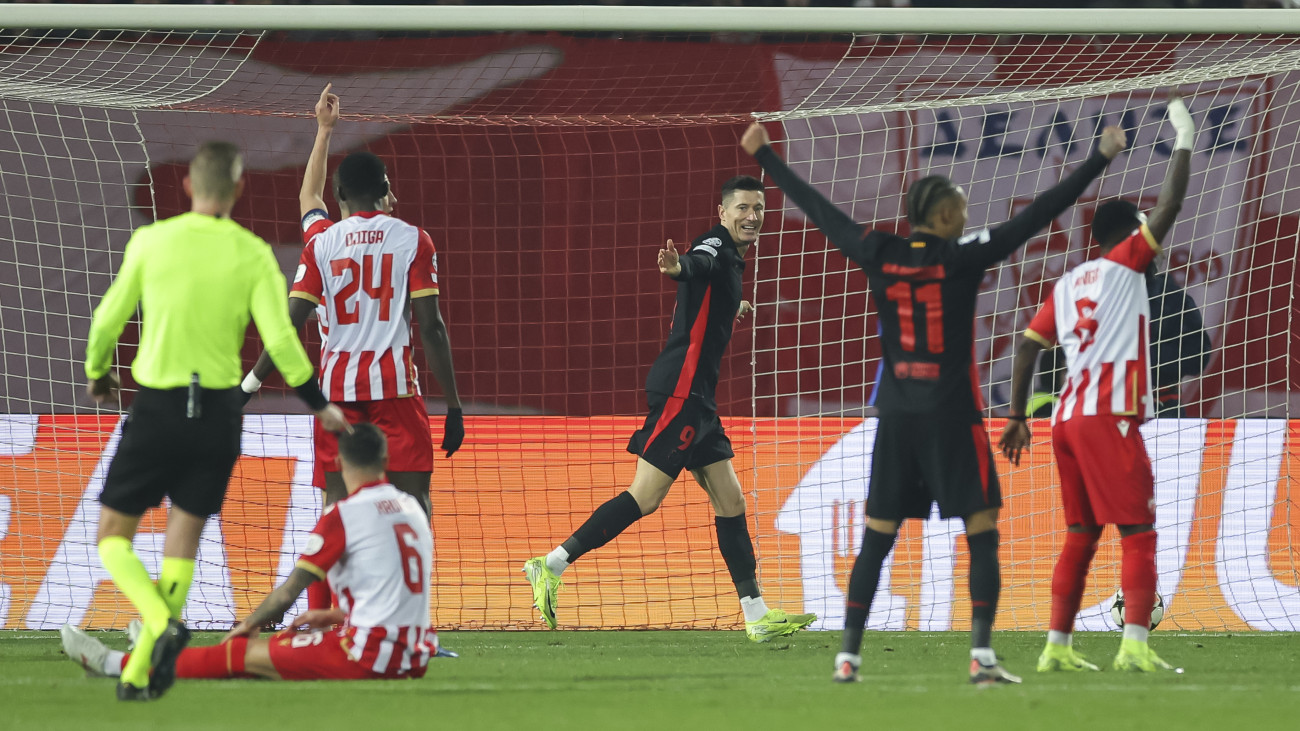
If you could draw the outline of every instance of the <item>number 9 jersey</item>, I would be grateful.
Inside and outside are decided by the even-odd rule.
[[[318,306],[321,340],[321,388],[331,402],[375,401],[419,394],[412,350],[409,299],[438,294],[436,251],[427,232],[381,212],[362,212],[338,222],[331,221],[324,210],[311,210],[302,220],[305,245],[289,296],[307,299]]]

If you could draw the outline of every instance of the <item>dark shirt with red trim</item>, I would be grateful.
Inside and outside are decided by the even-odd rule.
[[[859,265],[868,276],[870,290],[878,315],[883,364],[875,404],[880,412],[925,413],[940,411],[958,416],[980,415],[984,407],[974,361],[974,323],[976,298],[986,270],[1009,256],[1076,201],[1110,161],[1096,152],[1057,185],[1043,193],[1007,223],[950,241],[926,233],[906,237],[865,228],[851,219],[795,174],[767,145],[754,154],[757,161],[786,194],[847,258]]]
[[[700,399],[706,407],[716,409],[715,393],[722,356],[730,340],[742,293],[743,260],[728,230],[720,224],[694,240],[687,253],[680,257],[681,272],[673,278],[679,282],[671,329],[664,347],[651,368],[646,383],[646,392],[661,395]]]

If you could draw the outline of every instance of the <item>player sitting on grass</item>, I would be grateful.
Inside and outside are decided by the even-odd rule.
[[[1154,475],[1138,425],[1155,415],[1146,340],[1151,311],[1144,277],[1181,207],[1188,184],[1194,124],[1181,98],[1171,98],[1167,110],[1176,134],[1169,170],[1149,221],[1132,202],[1117,200],[1098,206],[1091,226],[1102,255],[1065,273],[1030,324],[1016,353],[1013,368],[1011,414],[1000,441],[1002,452],[1015,465],[1032,437],[1026,421],[1029,384],[1039,352],[1059,341],[1067,361],[1067,380],[1052,417],[1052,443],[1060,477],[1063,512],[1069,530],[1053,574],[1051,616],[1047,643],[1038,661],[1039,672],[1099,670],[1071,647],[1073,623],[1081,605],[1087,573],[1104,525],[1116,524],[1122,537],[1121,588],[1126,599],[1122,644],[1113,664],[1116,670],[1151,671],[1171,668],[1146,643],[1157,584]]]
[[[290,576],[216,646],[183,649],[176,662],[177,678],[260,677],[285,680],[406,678],[424,676],[428,660],[437,652],[437,635],[430,627],[430,577],[432,538],[426,515],[417,499],[386,482],[387,443],[381,430],[365,422],[339,438],[340,462],[348,496],[328,508],[310,535],[307,547]],[[118,676],[130,655],[110,648],[69,624],[61,629],[64,652],[94,676]],[[290,628],[264,639],[257,636],[260,626],[279,621],[309,583],[325,577],[342,606],[326,610],[310,610],[294,619]]]

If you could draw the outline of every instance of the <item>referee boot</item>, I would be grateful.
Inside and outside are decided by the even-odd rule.
[[[547,564],[544,555],[527,560],[522,569],[532,587],[534,606],[539,610],[546,625],[550,629],[555,629],[557,625],[555,612],[557,603],[559,589],[563,583],[559,577],[553,573]]]
[[[154,698],[161,697],[174,683],[176,676],[176,662],[181,652],[189,643],[192,634],[181,621],[172,619],[163,633],[155,643],[151,657],[151,674],[148,690]],[[121,689],[119,685],[119,699],[121,696]]]

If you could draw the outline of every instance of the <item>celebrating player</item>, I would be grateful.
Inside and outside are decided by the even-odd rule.
[[[254,320],[270,354],[326,431],[347,427],[339,408],[329,404],[316,383],[310,361],[291,328],[283,297],[283,278],[268,244],[228,218],[243,188],[242,159],[236,146],[226,143],[206,143],[197,153],[182,184],[193,202],[190,212],[138,229],[128,242],[121,270],[94,313],[88,337],[85,368],[91,397],[99,403],[116,401],[120,384],[111,369],[113,350],[127,320],[142,306],[141,342],[131,370],[140,387],[122,429],[122,437],[105,479],[98,531],[98,555],[113,581],[142,615],[143,627],[133,660],[122,669],[116,696],[122,700],[148,700],[160,696],[172,685],[175,659],[190,637],[180,618],[192,580],[199,539],[207,518],[220,511],[232,470],[240,452],[242,400],[238,391],[241,346],[250,317]],[[131,545],[144,511],[159,505],[165,495],[171,502],[159,578],[155,585]]]
[[[431,238],[421,229],[389,215],[395,202],[384,163],[369,151],[349,154],[335,170],[335,193],[344,217],[340,222],[330,220],[323,199],[330,140],[339,116],[339,98],[326,86],[315,106],[318,132],[305,171],[300,200],[305,246],[290,294],[289,311],[294,327],[300,329],[314,309],[318,312],[322,340],[321,379],[326,397],[341,405],[350,422],[373,422],[385,432],[392,450],[390,481],[416,498],[428,514],[433,452],[428,421],[412,357],[410,315],[414,311],[430,365],[448,403],[441,448],[451,457],[464,440],[463,418],[446,327],[439,310],[436,254]],[[324,469],[325,504],[331,504],[345,494],[337,463],[335,438],[318,426],[315,433],[315,459]],[[263,355],[244,382],[245,393],[255,392],[270,372],[273,364]],[[313,608],[326,605],[313,597]]]
[[[374,425],[362,423],[337,439],[341,471],[348,495],[326,511],[312,531],[305,550],[288,578],[216,646],[184,649],[176,661],[176,676],[186,678],[260,677],[285,680],[418,678],[424,675],[429,658],[437,651],[437,635],[430,627],[430,581],[432,538],[426,515],[416,499],[386,482],[387,445],[383,433]],[[113,650],[69,624],[61,629],[64,652],[92,675],[117,676],[134,656]],[[308,611],[294,619],[290,628],[267,638],[258,637],[258,628],[269,622],[278,622],[306,587],[318,579],[325,579],[342,602],[338,608]]]
[[[999,665],[989,641],[1000,590],[997,523],[1000,490],[982,417],[983,406],[972,362],[975,299],[986,269],[1007,257],[1070,206],[1125,145],[1124,133],[1114,126],[1103,131],[1098,150],[1071,174],[1002,226],[961,237],[967,221],[967,198],[960,188],[943,176],[928,176],[913,183],[906,195],[907,217],[913,228],[911,237],[864,229],[799,178],[771,148],[765,127],[755,122],[745,133],[740,144],[845,255],[865,271],[880,321],[883,365],[877,400],[878,422],[866,511],[869,517],[849,583],[842,651],[836,656],[834,679],[843,683],[858,679],[862,636],[884,561],[894,544],[901,520],[928,517],[935,500],[943,518],[961,516],[965,523],[971,564],[972,636],[970,675],[971,683],[1021,682]]]
[[[528,560],[523,569],[532,586],[534,603],[549,628],[556,628],[556,606],[561,574],[582,555],[608,543],[639,519],[657,510],[682,469],[689,470],[711,499],[719,548],[739,595],[748,637],[756,643],[791,634],[815,621],[815,615],[787,615],[782,609],[768,609],[757,584],[754,552],[747,525],[745,497],[731,462],[734,453],[717,414],[715,396],[721,358],[732,335],[734,322],[753,310],[750,303],[741,299],[745,253],[758,238],[764,215],[763,184],[751,176],[737,176],[723,184],[718,212],[720,223],[694,240],[685,255],[679,255],[671,239],[658,254],[658,270],[678,283],[674,316],[666,344],[650,370],[646,385],[649,414],[643,427],[632,435],[627,450],[639,457],[631,487],[602,505],[566,540],[548,554]]]
[[[1120,670],[1149,671],[1172,668],[1154,653],[1147,641],[1157,582],[1153,472],[1138,426],[1154,414],[1146,337],[1150,313],[1144,273],[1155,257],[1183,202],[1188,183],[1194,124],[1182,100],[1175,97],[1168,103],[1168,114],[1177,134],[1169,170],[1149,221],[1130,201],[1114,200],[1097,207],[1091,229],[1103,255],[1066,272],[1031,322],[1016,353],[1013,369],[1011,415],[1000,440],[1001,450],[1015,465],[1032,438],[1025,420],[1028,385],[1039,351],[1059,341],[1066,355],[1067,380],[1052,417],[1053,448],[1061,481],[1063,509],[1068,527],[1066,540],[1053,574],[1050,632],[1037,666],[1040,672],[1098,670],[1072,647],[1072,628],[1082,600],[1087,572],[1104,525],[1116,524],[1122,537],[1121,588],[1125,597],[1123,640],[1113,665]]]

